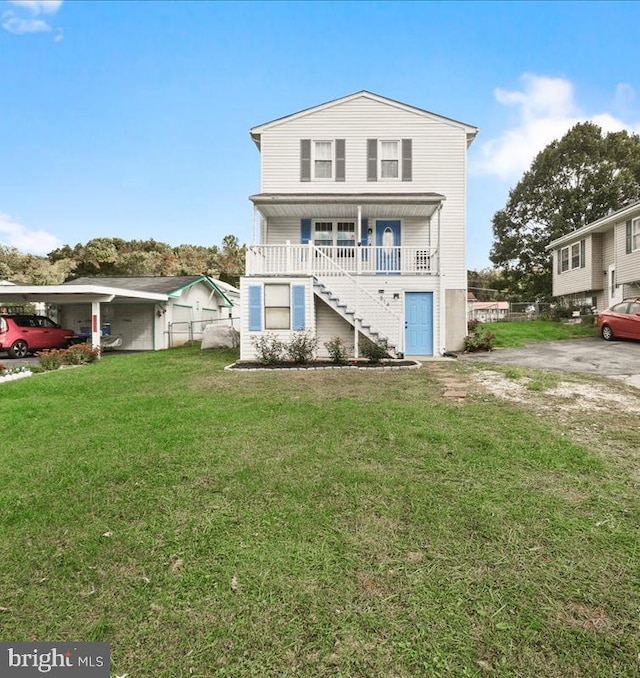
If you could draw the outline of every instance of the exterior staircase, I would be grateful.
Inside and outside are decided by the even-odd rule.
[[[393,357],[399,357],[401,351],[399,347],[400,327],[401,317],[369,292],[360,286],[352,276],[347,274],[343,276],[333,276],[328,280],[321,280],[315,276],[313,286],[314,294],[328,305],[362,334],[373,342],[386,341],[389,354]]]

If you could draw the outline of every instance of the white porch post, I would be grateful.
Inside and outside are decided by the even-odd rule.
[[[356,271],[357,275],[361,275],[362,253],[362,242],[363,238],[362,227],[362,210],[360,205],[358,205],[357,210],[357,232],[358,238],[357,237],[356,259]]]
[[[92,301],[92,311],[91,334],[91,340],[92,346],[100,348],[101,346],[101,326],[100,305],[100,301]]]
[[[437,245],[438,249],[437,260],[439,288],[439,316],[440,320],[439,335],[439,339],[440,355],[442,355],[446,349],[445,343],[446,325],[445,302],[445,291],[443,285],[442,256],[441,249],[441,214],[442,204],[439,205],[438,212],[438,241]]]

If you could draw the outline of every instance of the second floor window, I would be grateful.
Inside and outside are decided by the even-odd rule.
[[[558,262],[558,273],[562,273],[579,268],[585,268],[586,264],[586,256],[585,252],[586,248],[586,244],[585,239],[573,244],[573,245],[565,247],[560,250]]]
[[[399,178],[399,141],[390,141],[382,140],[380,143],[380,175],[381,179],[395,179]]]
[[[307,139],[300,139],[300,182],[327,181],[344,182],[346,177],[346,139],[317,140]]]
[[[640,250],[640,218],[637,218],[632,221],[632,225],[631,244],[632,251]]]
[[[313,141],[313,170],[315,179],[329,179],[333,178],[333,141]]]

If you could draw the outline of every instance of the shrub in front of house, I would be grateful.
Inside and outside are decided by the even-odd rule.
[[[317,339],[309,332],[296,332],[288,343],[285,344],[285,352],[288,358],[293,362],[299,364],[307,364],[312,360],[316,351],[318,343]]]
[[[285,354],[285,344],[272,334],[264,334],[258,337],[253,337],[251,341],[257,356],[257,360],[262,363],[267,365],[271,365],[279,363],[283,361]]]
[[[100,353],[100,347],[95,347],[88,343],[79,343],[71,346],[64,351],[64,364],[73,365],[92,363],[99,359]]]
[[[78,365],[96,362],[100,355],[100,347],[95,347],[88,343],[84,343],[71,346],[66,349],[52,349],[40,352],[37,355],[40,367],[45,371],[49,371],[58,369],[64,365]]]
[[[371,362],[374,363],[378,363],[383,359],[390,358],[388,343],[386,339],[382,339],[374,342],[374,341],[367,339],[362,339],[359,344],[360,354]]]
[[[348,364],[349,358],[349,351],[343,340],[339,337],[334,337],[334,338],[324,343],[324,345],[327,350],[330,357],[333,362],[339,365],[343,365]]]
[[[64,349],[50,349],[38,353],[37,356],[38,357],[40,366],[46,371],[50,371],[59,369],[65,363],[63,358],[65,351]]]
[[[495,333],[487,330],[483,330],[478,323],[472,327],[472,323],[478,321],[469,321],[469,333],[465,339],[465,352],[489,351],[493,350],[495,342]]]

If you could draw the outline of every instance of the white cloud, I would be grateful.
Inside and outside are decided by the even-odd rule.
[[[535,156],[552,141],[560,138],[578,122],[590,120],[599,125],[604,132],[619,131],[623,129],[636,132],[640,131],[640,122],[630,123],[609,112],[603,112],[590,115],[583,112],[577,103],[573,83],[565,79],[526,74],[521,77],[523,85],[522,90],[510,91],[497,88],[494,93],[499,104],[516,108],[518,117],[516,123],[497,137],[479,145],[479,157],[470,165],[475,174],[493,175],[505,180],[517,179],[528,169]],[[635,93],[629,84],[618,84],[611,107],[621,100],[632,101]]]
[[[42,17],[45,15],[52,16],[56,14],[62,5],[62,0],[8,0],[7,4],[14,8],[3,12],[0,18],[2,28],[11,33],[18,35],[47,32],[52,30],[51,24]],[[56,43],[62,39],[60,31],[55,37]]]
[[[43,230],[32,230],[14,220],[11,216],[0,212],[0,243],[11,247],[15,247],[21,251],[36,254],[46,254],[56,248],[61,246],[62,242],[55,236]]]
[[[28,9],[33,15],[38,15],[42,13],[47,14],[55,14],[60,8],[63,3],[63,0],[8,0],[8,3],[16,7]]]

